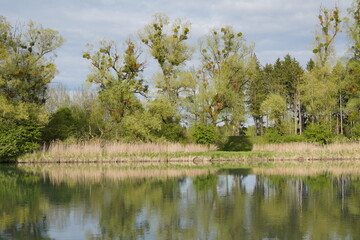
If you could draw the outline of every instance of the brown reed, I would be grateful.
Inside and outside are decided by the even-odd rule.
[[[334,152],[355,151],[359,151],[360,149],[360,142],[355,142],[353,143],[336,143],[325,145],[318,144],[314,143],[284,143],[272,144],[258,145],[254,145],[252,150],[255,151],[265,151],[286,152],[290,152],[294,151],[298,152],[311,151],[327,151]]]
[[[128,153],[126,154],[139,153],[159,153],[190,152],[204,152],[212,150],[216,150],[216,147],[212,145],[209,146],[197,144],[191,144],[169,143],[132,143],[110,142],[106,142],[94,141],[92,142],[84,142],[68,144],[65,144],[61,142],[55,142],[50,144],[49,148],[45,151],[51,154],[59,155],[68,154],[96,154],[100,153],[113,155],[115,154]]]

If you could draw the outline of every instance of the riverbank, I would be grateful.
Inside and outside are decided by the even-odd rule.
[[[232,163],[249,162],[270,162],[293,161],[303,162],[312,161],[360,160],[360,142],[355,143],[344,143],[338,144],[320,145],[308,143],[293,143],[258,145],[254,145],[252,151],[243,152],[217,151],[214,146],[207,146],[192,144],[185,145],[179,144],[135,144],[113,143],[102,144],[100,143],[86,143],[68,144],[56,143],[46,150],[36,152],[22,156],[18,159],[18,163],[126,163],[165,163],[184,164],[205,165],[228,162]]]

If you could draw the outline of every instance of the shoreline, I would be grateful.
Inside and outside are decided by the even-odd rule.
[[[360,153],[346,154],[335,154],[331,155],[322,153],[318,154],[300,153],[295,154],[291,152],[275,153],[273,152],[206,152],[202,153],[166,153],[148,154],[144,153],[140,154],[118,155],[93,155],[65,156],[37,155],[27,155],[14,162],[18,164],[43,163],[55,163],[59,164],[64,163],[142,163],[183,163],[204,164],[208,164],[228,162],[233,163],[256,162],[284,162],[288,161],[305,162],[313,162],[322,161],[326,162],[339,161],[360,161]]]

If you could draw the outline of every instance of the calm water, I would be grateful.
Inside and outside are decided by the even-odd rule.
[[[360,178],[347,176],[334,177],[325,174],[317,177],[297,177],[253,175],[250,170],[220,170],[213,174],[207,173],[203,175],[193,176],[151,178],[133,177],[117,179],[104,177],[100,178],[57,178],[46,175],[29,174],[18,168],[1,166],[0,171],[0,239],[147,239],[360,239]]]

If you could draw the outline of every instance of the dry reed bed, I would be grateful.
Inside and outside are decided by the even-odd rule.
[[[313,161],[322,160],[326,161],[347,160],[360,160],[360,142],[354,143],[350,143],[322,145],[307,143],[289,143],[258,145],[254,145],[253,151],[249,152],[228,153],[222,152],[215,152],[216,146],[207,146],[196,144],[189,144],[185,145],[177,143],[133,143],[133,144],[114,142],[91,142],[68,144],[57,142],[50,145],[49,149],[32,154],[28,154],[22,157],[18,162],[37,163],[35,162],[50,163],[118,163],[127,162],[136,164],[141,163],[171,163],[192,163],[198,165],[205,165],[217,162],[245,162],[278,161]]]
[[[212,150],[216,150],[216,146],[208,146],[197,144],[191,144],[169,143],[132,143],[110,142],[87,142],[68,144],[64,144],[60,142],[55,142],[50,145],[46,152],[50,154],[57,155],[71,154],[75,155],[86,154],[100,154],[98,153],[113,155],[125,153],[127,154],[140,153],[164,153],[187,152],[204,152]]]
[[[254,145],[252,150],[255,151],[264,151],[287,152],[294,152],[292,151],[299,152],[354,152],[360,152],[360,142],[356,142],[354,143],[335,143],[326,145],[322,145],[313,143],[286,143],[272,144],[258,145]]]
[[[125,162],[129,161],[136,162],[165,162],[169,161],[169,154],[172,154],[172,162],[184,162],[193,161],[194,157],[186,157],[178,158],[173,155],[176,153],[189,153],[204,152],[216,150],[216,146],[208,146],[197,144],[164,143],[132,143],[110,142],[103,142],[95,141],[93,142],[85,142],[66,144],[59,142],[54,142],[47,148],[44,147],[42,151],[34,154],[28,154],[21,158],[19,162],[81,162],[100,162],[104,163],[109,162]]]

